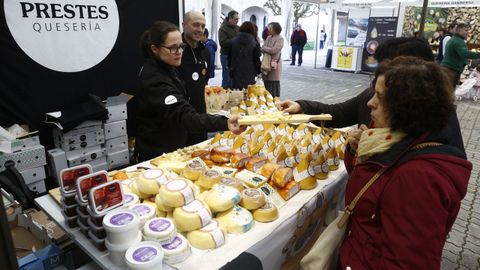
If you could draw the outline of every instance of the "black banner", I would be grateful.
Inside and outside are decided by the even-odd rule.
[[[369,17],[367,35],[363,51],[362,58],[362,70],[368,72],[373,72],[376,68],[378,64],[373,56],[377,47],[383,42],[391,38],[395,38],[396,34],[398,18],[396,17]]]
[[[138,74],[143,62],[139,49],[139,40],[141,35],[154,21],[165,20],[178,24],[179,8],[177,0],[160,1],[156,0],[112,0],[96,2],[89,0],[89,4],[69,3],[68,0],[55,3],[27,0],[23,2],[8,0],[0,0],[0,83],[0,126],[7,127],[16,123],[29,125],[32,130],[39,130],[43,143],[48,146],[51,135],[48,128],[43,123],[46,112],[57,111],[73,106],[88,98],[88,92],[103,98],[125,92],[134,94],[138,86]],[[91,46],[85,54],[98,54],[101,46],[104,51],[102,55],[98,56],[96,62],[75,64],[72,59],[78,52],[85,53],[87,44]],[[71,57],[60,58],[62,63],[45,59],[45,54],[58,58],[58,53],[71,52]],[[90,34],[92,38],[73,42],[70,40]],[[51,35],[55,37],[48,46],[48,39]],[[41,39],[45,43],[36,43],[35,39]],[[70,42],[76,46],[61,46]],[[107,40],[110,45],[105,46],[102,40]],[[97,43],[99,48],[95,49]]]

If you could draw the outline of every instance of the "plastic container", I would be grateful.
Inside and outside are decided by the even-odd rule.
[[[106,237],[106,232],[103,226],[97,226],[94,224],[93,223],[91,219],[89,218],[87,222],[88,222],[88,226],[90,227],[90,231],[99,239],[107,238]]]
[[[133,205],[129,208],[137,213],[140,219],[140,223],[139,225],[142,229],[145,223],[145,222],[155,217],[156,211],[156,207],[153,206],[149,204],[141,203],[142,204],[137,204]]]
[[[129,208],[131,206],[139,203],[139,197],[135,194],[129,192],[125,192],[124,195],[124,206],[125,208]]]
[[[105,242],[105,238],[101,239],[99,239],[95,236],[91,230],[89,230],[88,235],[91,241],[94,245],[99,251],[105,251],[106,249]]]
[[[93,223],[97,226],[102,226],[104,217],[105,217],[105,214],[100,215],[96,214],[91,211],[89,206],[87,206],[87,211]]]
[[[149,270],[153,269],[158,270],[163,270],[163,265],[162,263],[164,255],[161,245],[159,243],[151,241],[144,241],[127,249],[125,256],[126,263],[129,269],[136,270]]]
[[[171,242],[166,244],[162,244],[162,248],[164,252],[164,261],[168,264],[174,264],[179,263],[185,260],[190,256],[191,252],[190,246],[187,239],[178,233]]]
[[[78,206],[77,205],[76,212],[78,216],[78,222],[85,226],[89,227],[87,220],[88,220],[90,216],[87,214],[88,215],[83,214]]]
[[[66,205],[63,200],[64,199],[61,199],[61,203],[63,212],[68,217],[72,217],[77,216],[77,214],[76,210],[77,206],[76,204],[70,205]]]
[[[163,218],[153,218],[145,223],[143,230],[144,239],[148,241],[157,241],[161,244],[167,244],[172,242],[177,233],[176,232],[175,227],[171,219]]]
[[[107,233],[107,239],[110,244],[116,244],[120,245],[131,242],[138,235],[140,219],[135,211],[128,209],[117,209],[108,213],[105,217],[103,221],[103,226]]]
[[[74,228],[78,227],[77,218],[77,216],[70,217],[66,216],[66,214],[62,211],[61,213],[64,218],[65,218],[65,222],[70,228]]]
[[[83,164],[81,165],[70,168],[67,168],[60,171],[60,190],[63,196],[71,196],[71,194],[76,194],[77,190],[76,181],[79,177],[92,173],[92,167],[88,164]],[[73,204],[74,196],[70,200],[65,202],[69,205]]]
[[[81,202],[79,199],[78,195],[76,195],[75,198],[76,201],[78,206],[83,214],[88,215],[87,206],[88,206],[88,202]]]
[[[81,220],[80,222],[80,217],[78,217],[77,220],[77,222],[81,232],[88,238],[89,238],[88,231],[89,233],[90,227],[88,225],[84,225],[82,222]]]
[[[142,240],[142,235],[139,231],[137,238],[132,241],[133,242],[122,244],[124,245],[117,245],[109,243],[108,240],[105,240],[105,245],[109,252],[109,255],[110,259],[115,266],[124,266],[126,265],[125,258],[125,254],[128,248],[134,245],[135,245],[139,244]]]
[[[94,187],[105,183],[108,181],[108,173],[104,170],[96,172],[95,172],[79,177],[76,179],[77,191],[77,200],[80,202],[87,203],[88,192]]]
[[[117,180],[107,182],[91,188],[88,194],[88,201],[91,212],[92,212],[98,215],[102,215],[106,214],[112,210],[122,206],[124,202],[123,193],[121,186],[122,184]]]
[[[63,200],[62,204],[66,204],[64,205],[69,206],[76,205],[77,203],[75,198],[76,194],[77,193],[65,193],[61,192],[62,198]]]

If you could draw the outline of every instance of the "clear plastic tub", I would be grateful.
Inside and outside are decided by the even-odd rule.
[[[66,224],[71,228],[75,228],[78,227],[77,216],[70,217],[66,216],[66,214],[62,211],[61,213],[62,215],[65,219]]]
[[[87,211],[93,223],[97,226],[102,226],[103,220],[105,216],[106,215],[100,215],[96,214],[91,211],[89,206],[87,206]]]
[[[78,197],[78,195],[76,195],[75,198],[76,201],[78,206],[83,214],[87,215],[89,214],[87,210],[88,202],[81,202]]]
[[[89,238],[88,232],[89,232],[90,227],[88,225],[84,225],[82,222],[81,220],[80,222],[80,217],[78,217],[77,220],[77,222],[81,232],[88,238]]]
[[[78,221],[82,223],[85,226],[89,227],[88,222],[87,224],[87,220],[88,220],[90,216],[88,214],[86,215],[80,210],[79,206],[78,207],[77,205],[76,212],[78,216]]]
[[[94,224],[93,223],[91,219],[89,218],[87,221],[90,228],[90,231],[99,239],[107,238],[106,237],[106,232],[103,226],[97,226]]]
[[[61,203],[63,212],[68,217],[72,217],[77,216],[76,208],[77,206],[76,204],[72,205],[66,205],[63,200],[64,199],[61,199]]]
[[[63,201],[63,203],[61,203],[66,205],[64,206],[69,206],[76,205],[77,203],[76,198],[75,200],[76,193],[65,193],[61,192],[62,197]]]
[[[106,249],[105,242],[105,238],[101,239],[99,239],[95,236],[91,230],[89,230],[88,235],[90,238],[90,239],[95,246],[99,251],[105,251]]]

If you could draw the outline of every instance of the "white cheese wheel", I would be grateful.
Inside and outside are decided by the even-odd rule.
[[[173,213],[174,220],[177,227],[180,231],[191,231],[199,229],[207,225],[212,219],[212,215],[207,205],[199,200],[195,200],[190,203],[182,207],[176,208]]]
[[[158,210],[165,212],[169,212],[174,210],[174,208],[172,207],[166,206],[163,202],[162,197],[158,193],[155,197],[155,203]]]
[[[237,189],[230,187],[231,186],[220,185],[216,184],[218,185],[214,185],[210,191],[208,191],[205,197],[205,201],[210,208],[214,212],[222,212],[232,208],[236,204],[240,201],[240,194]]]
[[[202,159],[197,157],[187,162],[186,166],[183,170],[183,176],[190,180],[194,181],[198,180],[198,179],[203,172],[207,169],[207,167],[205,163]]]
[[[219,222],[221,227],[229,233],[242,233],[246,232],[251,229],[254,223],[253,217],[251,213],[246,209],[239,206],[235,206],[228,211],[217,214],[217,219]]]
[[[265,194],[259,190],[254,188],[248,188],[244,190],[243,190],[241,194],[241,198],[240,205],[245,208],[249,210],[253,210],[257,209],[261,207],[265,204],[266,200]]]
[[[199,176],[198,180],[198,184],[203,188],[208,190],[212,188],[214,184],[218,183],[222,177],[222,175],[221,171],[213,169],[211,169],[204,172]]]
[[[159,209],[158,208],[155,202],[151,201],[152,197],[151,197],[148,199],[143,200],[144,205],[145,204],[148,204],[155,208],[156,217],[165,217],[167,212],[165,211],[163,211]]]
[[[174,238],[176,234],[175,226],[171,220],[166,218],[155,218],[146,222],[143,228],[143,232],[145,240],[149,240],[156,241],[160,242],[161,244],[170,243]]]
[[[139,198],[136,194],[128,192],[124,192],[124,198],[123,196],[124,202],[124,207],[127,208],[131,206],[139,203]]]
[[[270,222],[277,219],[279,217],[279,213],[277,208],[274,204],[270,202],[266,202],[263,206],[253,211],[253,217],[256,221],[263,222]]]
[[[245,188],[240,180],[234,178],[228,177],[223,177],[219,182],[219,184],[232,187],[236,189],[240,192],[245,189]]]
[[[191,202],[195,199],[195,194],[193,185],[190,185],[190,183],[183,179],[174,179],[164,185],[162,185],[160,189],[159,194],[165,206],[172,207],[180,207],[185,205]]]
[[[191,250],[187,240],[181,235],[179,234],[178,233],[170,243],[163,244],[161,245],[164,252],[164,261],[168,264],[175,264],[183,261],[188,258],[191,252]]]
[[[161,184],[166,182],[168,180],[167,179],[162,169],[154,168],[156,169],[149,169],[145,171],[138,176],[137,183],[137,187],[140,192],[147,194],[157,194]]]
[[[129,208],[137,213],[140,219],[140,227],[142,227],[145,222],[155,217],[156,215],[156,207],[150,203],[142,203],[140,204],[136,204],[129,207]]]
[[[226,237],[225,233],[221,228],[217,220],[212,220],[209,224],[202,228],[198,230],[192,231],[187,234],[187,238],[191,245],[196,248],[201,249],[213,249],[222,246],[225,242]]]
[[[150,197],[151,195],[152,194],[147,194],[140,192],[137,185],[137,181],[131,181],[133,182],[129,185],[132,193],[136,194],[140,199],[145,199]]]

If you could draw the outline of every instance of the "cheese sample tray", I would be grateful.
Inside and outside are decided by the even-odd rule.
[[[310,115],[304,114],[287,114],[283,115],[275,114],[270,115],[268,114],[261,115],[250,115],[242,116],[238,121],[240,125],[248,125],[267,124],[271,124],[294,123],[305,123],[313,121],[324,120],[332,120],[332,116],[329,114]]]

